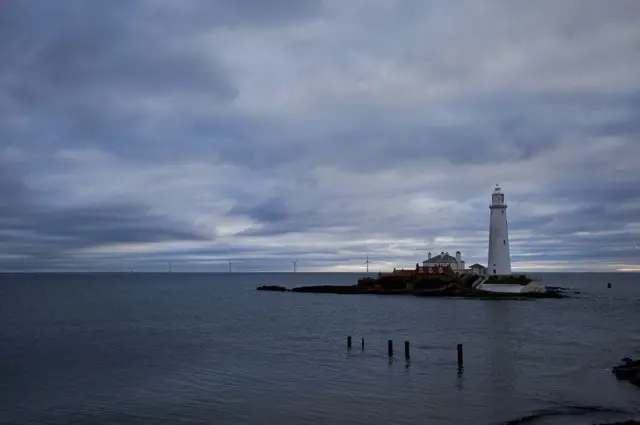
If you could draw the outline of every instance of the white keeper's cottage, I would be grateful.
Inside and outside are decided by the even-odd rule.
[[[473,275],[478,275],[482,276],[486,275],[487,270],[486,267],[478,263],[475,263],[469,267],[469,269]]]
[[[423,261],[423,267],[444,267],[449,266],[454,272],[458,273],[462,273],[465,269],[465,262],[462,260],[460,251],[456,251],[455,257],[451,256],[448,252],[440,252],[442,253],[433,257],[429,251],[427,260]]]

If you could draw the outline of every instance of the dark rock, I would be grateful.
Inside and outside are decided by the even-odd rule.
[[[533,279],[525,275],[491,275],[485,283],[490,284],[515,284],[526,285],[532,282]]]
[[[343,294],[350,294],[363,293],[366,289],[355,286],[329,285],[320,285],[316,286],[294,287],[291,292],[312,293],[320,293]]]
[[[412,270],[400,270],[393,273],[379,273],[377,278],[367,277],[359,278],[356,285],[321,285],[297,287],[290,290],[280,286],[260,286],[258,290],[283,292],[287,291],[303,293],[348,294],[399,295],[414,295],[420,297],[452,297],[496,300],[501,299],[561,298],[566,297],[559,288],[549,290],[544,293],[498,293],[471,288],[471,284],[477,280],[478,276],[468,275],[458,276],[448,269],[448,273],[435,274],[417,273]],[[525,276],[493,276],[503,283],[527,283],[532,280]]]
[[[475,283],[476,282],[479,276],[470,274],[469,274],[462,276],[462,278],[461,278],[463,286],[468,287],[466,288],[471,288],[474,282]]]
[[[567,296],[561,294],[552,292],[542,293],[498,293],[467,288],[462,284],[458,282],[453,282],[447,283],[442,281],[436,282],[428,282],[424,281],[419,283],[416,288],[411,289],[406,287],[398,286],[394,284],[386,285],[385,284],[372,286],[360,284],[348,286],[340,285],[323,285],[296,287],[291,289],[292,292],[305,293],[348,294],[398,295],[412,295],[420,297],[453,297],[483,299],[520,299],[543,298],[563,298]]]
[[[636,386],[640,387],[640,360],[633,360],[627,357],[622,359],[623,364],[616,366],[612,368],[612,373],[620,380],[625,380]]]
[[[364,277],[359,279],[358,278],[357,286],[359,287],[368,288],[372,288],[376,286],[377,280],[371,277]]]
[[[412,293],[406,289],[388,290],[382,288],[370,287],[366,287],[355,285],[350,286],[338,285],[319,285],[315,286],[311,286],[297,287],[292,289],[291,292],[308,293],[317,293],[340,294],[365,294],[388,295],[405,295]]]
[[[416,290],[436,290],[443,289],[447,288],[452,281],[450,278],[437,276],[431,277],[427,276],[416,278],[413,283],[413,288]]]
[[[383,289],[388,291],[404,289],[407,287],[407,283],[411,280],[405,276],[400,275],[398,276],[385,276],[379,277],[377,282],[379,286]]]
[[[284,292],[288,291],[288,289],[284,287],[272,285],[265,285],[258,287],[257,290],[264,291],[269,291]]]

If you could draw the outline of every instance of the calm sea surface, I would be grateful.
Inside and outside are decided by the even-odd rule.
[[[608,369],[625,356],[640,357],[640,274],[539,274],[547,284],[568,287],[581,292],[572,300],[496,301],[256,292],[257,285],[353,284],[358,274],[179,274],[0,274],[0,424],[346,424],[505,424],[525,417],[532,424],[588,424],[596,421],[640,416],[640,390],[614,378]],[[465,368],[458,374],[455,344],[464,343]],[[387,342],[394,339],[397,355],[390,361],[387,356]],[[412,343],[411,361],[404,361],[403,341]],[[346,335],[354,336],[353,349],[346,350]],[[360,349],[360,337],[365,337],[365,352]]]

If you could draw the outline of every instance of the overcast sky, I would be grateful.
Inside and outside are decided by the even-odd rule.
[[[187,1],[121,0],[1,0],[0,5],[0,270],[165,270],[170,260],[174,270],[226,271],[230,258],[236,271],[290,271],[296,259],[299,271],[362,271],[367,253],[374,271],[413,266],[430,252],[460,250],[468,264],[487,261],[490,195],[497,182],[505,190],[514,270],[640,270],[640,1],[634,0],[484,0],[191,0]]]

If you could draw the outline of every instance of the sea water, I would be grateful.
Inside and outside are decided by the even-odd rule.
[[[346,424],[506,424],[528,419],[532,423],[591,423],[595,421],[632,417],[640,408],[640,390],[615,378],[608,369],[624,357],[640,357],[640,274],[539,274],[546,284],[567,287],[579,292],[575,298],[521,301],[497,301],[390,296],[283,293],[255,291],[258,285],[354,284],[360,274],[277,273],[181,274],[0,274],[0,424]],[[464,344],[464,369],[458,370],[456,344]],[[395,354],[390,360],[387,355],[387,340],[394,340]],[[411,360],[404,359],[404,341],[410,341]],[[346,336],[353,336],[353,348],[347,349]]]

